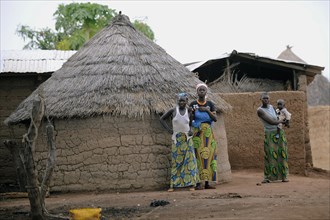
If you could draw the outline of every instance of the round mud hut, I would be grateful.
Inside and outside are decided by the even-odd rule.
[[[39,92],[43,93],[46,109],[46,116],[50,118],[55,127],[56,161],[56,165],[50,186],[50,191],[80,191],[113,190],[126,191],[163,189],[169,185],[171,152],[171,137],[161,125],[159,119],[160,115],[176,104],[175,95],[179,92],[185,92],[189,94],[189,101],[197,98],[195,87],[201,81],[185,67],[169,55],[159,46],[147,38],[133,27],[127,16],[118,14],[108,26],[98,33],[70,58],[67,62],[36,90],[20,104],[16,110],[5,120],[5,124],[12,126],[29,123],[33,100],[37,97]],[[230,105],[221,98],[209,91],[209,99],[215,101],[220,119],[215,124],[215,134],[219,146],[218,173],[220,183],[231,179],[231,171],[228,157],[226,135],[223,117],[223,113],[231,109]],[[48,155],[44,126],[41,126],[34,153],[36,167],[39,172],[44,170]]]

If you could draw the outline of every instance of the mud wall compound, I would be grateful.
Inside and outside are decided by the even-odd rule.
[[[51,190],[58,191],[105,190],[132,190],[159,189],[168,187],[170,166],[170,150],[171,142],[170,135],[161,127],[158,115],[140,120],[122,118],[100,117],[85,119],[55,120],[57,155],[57,163],[53,177]],[[232,112],[218,115],[218,121],[214,125],[214,132],[218,143],[218,174],[220,182],[231,181],[231,169],[242,169],[255,168],[263,170],[263,127],[255,112],[260,104],[260,93],[240,93],[238,94],[220,94],[220,96],[233,106]],[[270,92],[271,104],[275,105],[277,98],[284,98],[288,109],[293,115],[290,129],[286,129],[289,149],[289,159],[290,173],[305,174],[306,153],[304,146],[306,142],[306,114],[304,109],[306,105],[304,92]],[[39,171],[43,171],[47,153],[45,137],[39,137],[36,152],[37,167]],[[15,172],[13,164],[10,175],[15,177]],[[16,133],[26,127],[21,125],[19,130],[13,129]]]
[[[256,113],[257,108],[261,105],[260,98],[260,93],[238,93],[234,94],[218,94],[227,102],[233,106],[233,110],[225,115],[225,121],[227,134],[229,159],[232,169],[253,169],[257,168],[263,171],[264,150],[263,149],[264,134],[262,124]],[[288,91],[284,92],[269,92],[270,98],[270,103],[274,106],[276,106],[276,100],[281,98],[285,100],[288,111],[292,113],[291,127],[285,129],[288,141],[289,167],[289,172],[293,174],[305,174],[306,159],[306,153],[305,146],[306,142],[305,127],[307,118],[306,111],[307,106],[305,101],[306,97],[304,92],[296,91]]]

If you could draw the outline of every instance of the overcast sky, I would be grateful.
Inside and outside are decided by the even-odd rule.
[[[288,45],[293,46],[292,51],[308,63],[325,67],[323,73],[329,80],[329,0],[321,1],[89,1],[105,5],[130,17],[131,21],[138,19],[147,23],[155,33],[156,43],[166,50],[170,55],[182,63],[186,63],[208,59],[220,56],[224,53],[231,53],[234,49],[240,52],[250,52],[262,56],[276,58]],[[60,3],[68,4],[72,2],[89,2],[87,1],[57,1],[53,0],[43,1],[32,1],[1,0],[1,50],[22,49],[26,42],[15,34],[18,24],[27,25],[36,29],[47,27],[54,29],[55,23],[53,15]]]

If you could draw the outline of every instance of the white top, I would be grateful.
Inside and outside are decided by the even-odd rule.
[[[176,114],[174,118],[172,120],[173,132],[172,139],[175,143],[176,141],[176,134],[180,132],[186,133],[187,137],[189,136],[187,135],[190,129],[189,122],[189,117],[187,108],[186,107],[184,115],[181,115],[180,112],[178,105],[176,108]]]
[[[268,115],[268,117],[272,118],[273,120],[277,120],[277,115],[275,111],[275,110],[272,105],[268,104],[267,108],[265,108],[259,107],[258,110],[261,109],[264,113]],[[266,121],[261,118],[260,119],[264,125],[264,129],[265,131],[269,131],[276,130],[277,129],[277,125],[274,125],[270,124]]]
[[[280,121],[287,120],[291,120],[291,113],[287,111],[287,109],[286,108],[282,108],[281,110],[277,108],[276,111],[277,115],[278,113],[278,118]],[[278,125],[279,128],[283,128],[283,124],[281,123],[279,124]]]

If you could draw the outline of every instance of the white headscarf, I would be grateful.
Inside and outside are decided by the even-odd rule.
[[[196,89],[196,93],[200,87],[203,86],[206,88],[206,92],[209,91],[208,90],[208,86],[204,83],[199,83],[198,85],[197,83]],[[205,100],[208,96],[207,95],[207,93],[206,93],[205,98]]]
[[[196,91],[200,88],[198,87],[204,86],[207,90],[208,88],[208,86],[204,83],[200,83],[199,84],[198,83],[196,87]]]

